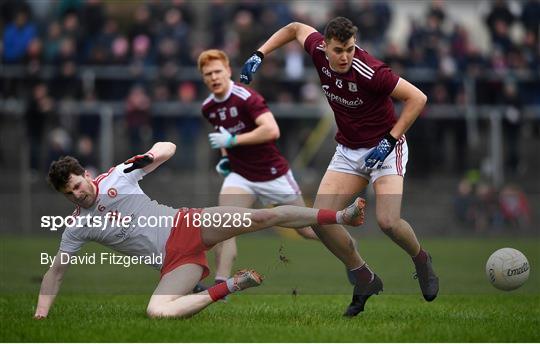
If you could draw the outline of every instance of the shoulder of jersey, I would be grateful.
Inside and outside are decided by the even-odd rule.
[[[98,184],[105,178],[112,174],[115,169],[115,165],[108,170],[108,171],[97,176],[94,180],[94,182]]]
[[[245,101],[246,100],[251,96],[251,91],[246,88],[235,83],[234,83],[232,87],[232,94],[233,94]]]
[[[371,80],[375,72],[373,68],[366,63],[364,62],[360,59],[360,55],[361,53],[365,53],[366,52],[362,49],[357,45],[356,44],[357,51],[354,56],[353,58],[352,65],[353,70],[357,72],[356,73],[365,78]]]
[[[202,105],[203,107],[207,105],[212,101],[214,97],[213,98],[213,94],[211,94],[203,101]]]

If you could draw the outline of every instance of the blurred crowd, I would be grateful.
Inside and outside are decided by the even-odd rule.
[[[459,182],[454,200],[454,209],[455,215],[461,225],[467,230],[471,229],[478,234],[495,233],[509,230],[515,233],[523,232],[531,229],[532,218],[531,207],[527,196],[520,186],[512,183],[505,185],[499,189],[495,188],[492,184],[479,178],[477,171],[471,171]]]
[[[461,77],[466,76],[478,77],[476,85],[476,104],[503,104],[510,108],[505,114],[505,136],[518,147],[522,105],[539,103],[540,84],[538,80],[525,85],[506,77],[538,75],[540,59],[539,37],[540,27],[540,0],[527,0],[517,3],[517,10],[504,0],[487,1],[484,22],[490,34],[491,48],[488,54],[483,54],[459,19],[450,17],[447,8],[450,4],[440,0],[426,1],[425,13],[410,19],[410,31],[405,45],[401,46],[388,40],[388,30],[395,15],[393,5],[384,1],[333,1],[330,11],[325,18],[313,17],[309,11],[299,9],[287,1],[234,1],[212,0],[201,4],[180,0],[161,1],[155,0],[135,2],[122,6],[100,0],[76,0],[40,1],[6,0],[0,4],[3,24],[2,64],[25,66],[24,78],[4,80],[0,89],[2,98],[14,97],[28,100],[25,119],[32,149],[32,169],[42,169],[46,164],[41,157],[46,156],[48,161],[63,153],[76,153],[92,164],[96,163],[94,146],[99,132],[99,115],[80,116],[76,119],[62,115],[74,110],[69,101],[75,100],[90,104],[100,100],[124,102],[125,115],[122,119],[132,151],[137,153],[146,141],[166,138],[172,128],[188,147],[194,144],[201,122],[192,118],[166,118],[153,115],[151,109],[154,103],[178,102],[187,104],[203,100],[207,93],[202,82],[187,71],[193,70],[198,53],[207,48],[225,49],[237,68],[267,38],[279,28],[294,20],[301,21],[322,30],[327,19],[340,15],[351,18],[359,28],[359,42],[364,48],[389,64],[398,73],[408,78],[410,71],[431,73],[436,78],[417,83],[428,95],[431,104],[464,104],[467,96]],[[317,103],[321,97],[318,81],[305,76],[305,70],[310,68],[307,54],[297,45],[288,45],[285,50],[267,57],[254,86],[269,102],[292,103]],[[421,123],[416,130],[419,140],[432,140],[439,130],[453,131],[458,154],[466,150],[465,120],[459,118],[435,129]],[[128,66],[127,75],[116,75],[114,70],[89,79],[80,74],[81,66]],[[55,129],[49,136],[49,153],[41,152],[46,125]],[[519,27],[523,33],[518,40],[510,34],[512,27]],[[519,159],[519,153],[510,152],[508,160]],[[492,80],[492,75],[505,75],[504,80]],[[156,72],[150,79],[145,72],[153,68]],[[54,67],[46,71],[44,66]]]

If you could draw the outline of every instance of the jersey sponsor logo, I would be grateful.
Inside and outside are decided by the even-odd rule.
[[[343,84],[342,85],[342,80],[340,79],[336,79],[336,86],[340,88],[342,88]]]
[[[238,110],[236,106],[234,106],[229,109],[230,115],[233,118],[238,116]]]
[[[357,84],[353,82],[348,82],[348,88],[350,92],[357,92],[358,88],[357,90]]]
[[[328,77],[331,77],[331,73],[326,67],[322,67],[321,71]]]
[[[246,128],[246,126],[243,121],[238,121],[240,122],[236,125],[232,127],[227,128],[228,131],[232,134],[237,133]]]
[[[112,198],[115,198],[116,197],[118,193],[116,189],[114,188],[109,188],[107,192],[108,196]]]
[[[329,100],[329,101],[338,103],[344,106],[351,108],[355,108],[363,104],[363,101],[359,98],[357,97],[356,99],[352,100],[346,99],[340,96],[337,95],[327,90],[331,87],[328,85],[322,85],[322,87],[323,91]]]

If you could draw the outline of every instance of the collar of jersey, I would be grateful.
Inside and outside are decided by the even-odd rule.
[[[233,87],[234,87],[234,83],[231,79],[230,81],[229,85],[229,89],[227,93],[223,98],[218,98],[214,93],[213,97],[214,101],[218,103],[221,103],[225,101],[229,98],[232,93]]]

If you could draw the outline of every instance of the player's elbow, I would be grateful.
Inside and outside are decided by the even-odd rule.
[[[170,142],[161,142],[161,144],[164,148],[165,154],[167,157],[168,158],[172,157],[175,154],[176,150],[176,146],[174,143]]]
[[[297,33],[299,30],[299,28],[301,24],[302,23],[298,22],[295,21],[290,23],[285,27],[287,28],[295,33]]]
[[[426,94],[421,91],[418,91],[418,93],[416,97],[418,102],[422,107],[423,108],[427,102],[428,98],[427,98]]]
[[[277,127],[270,129],[268,134],[269,138],[269,140],[273,141],[279,139],[280,137],[280,132],[279,127],[275,126]]]

